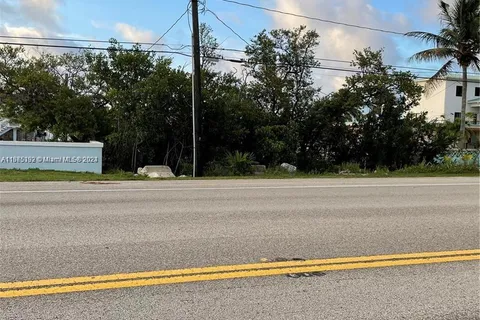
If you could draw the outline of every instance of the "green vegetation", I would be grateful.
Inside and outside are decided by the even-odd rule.
[[[248,67],[253,78],[249,83],[242,83],[232,74],[217,73],[207,69],[203,71],[203,120],[201,153],[201,162],[207,174],[223,175],[222,166],[236,174],[246,174],[250,163],[243,155],[248,155],[263,165],[274,167],[284,162],[296,165],[301,171],[321,173],[347,162],[359,163],[362,169],[372,170],[378,166],[385,166],[392,170],[415,164],[422,159],[430,161],[439,153],[445,150],[455,141],[457,130],[448,129],[456,124],[428,123],[425,114],[414,114],[410,111],[419,101],[423,89],[415,83],[415,77],[408,72],[398,71],[384,64],[382,51],[363,50],[354,52],[358,73],[347,78],[345,87],[327,97],[318,97],[319,89],[313,86],[312,69],[313,48],[317,43],[318,34],[303,27],[292,31],[280,30],[259,34],[247,51],[250,56]],[[165,164],[170,166],[176,175],[187,174],[192,157],[191,136],[190,80],[188,74],[172,68],[170,60],[156,57],[135,47],[133,51],[124,49],[114,41],[108,54],[87,52],[80,56],[67,55],[59,57],[49,55],[25,60],[21,49],[0,47],[0,75],[10,80],[0,83],[0,114],[19,123],[27,130],[51,130],[59,140],[87,141],[94,139],[104,142],[104,171],[119,170],[135,172],[136,168],[151,164]],[[277,66],[274,59],[278,54],[285,65],[302,57],[301,65]],[[70,74],[60,77],[52,69],[72,70]],[[16,96],[20,86],[27,88]],[[89,72],[80,72],[76,67]],[[237,151],[226,158],[233,150]]]
[[[411,111],[419,103],[423,90],[412,73],[398,70],[384,63],[383,50],[355,50],[352,65],[359,72],[349,75],[341,89],[326,96],[314,82],[313,70],[321,64],[314,54],[321,39],[315,30],[309,30],[304,26],[291,29],[263,30],[253,38],[245,49],[246,59],[240,72],[217,72],[213,58],[217,56],[218,43],[208,26],[201,25],[202,84],[200,164],[206,176],[249,175],[252,162],[268,166],[267,176],[290,176],[277,167],[284,162],[295,165],[299,171],[321,176],[344,171],[353,174],[389,174],[425,162],[430,163],[458,140],[460,122],[429,122],[425,113],[417,114]],[[172,59],[142,49],[139,44],[127,49],[113,39],[106,53],[93,50],[60,55],[46,54],[36,57],[27,57],[22,47],[0,46],[0,115],[20,124],[24,130],[48,130],[59,140],[87,141],[96,140],[104,143],[103,171],[118,170],[134,172],[140,167],[151,164],[168,165],[177,176],[191,174],[192,146],[191,75],[172,64]],[[472,37],[471,42],[478,46],[478,37]],[[472,23],[471,27],[478,31],[478,24]],[[116,175],[105,176],[114,179]]]
[[[227,152],[226,158],[229,169],[232,171],[233,175],[245,175],[251,173],[251,168],[253,161],[253,156],[249,153],[242,153],[237,150],[234,154]]]
[[[292,174],[279,167],[269,168],[263,175],[241,174],[243,175],[234,174],[229,168],[218,165],[215,172],[211,172],[207,177],[196,179],[279,179],[302,178],[346,178],[400,177],[469,176],[480,176],[480,172],[478,166],[474,165],[429,165],[421,164],[413,166],[409,166],[395,171],[390,171],[386,168],[377,168],[373,171],[361,170],[359,165],[351,163],[343,165],[338,168],[320,173],[310,172],[312,173],[298,172]],[[0,170],[0,182],[41,181],[115,181],[138,180],[170,180],[179,178],[157,179],[152,179],[141,176],[136,176],[131,173],[119,171],[102,174],[50,171],[33,169],[31,170]],[[182,179],[193,179],[190,176]]]
[[[478,166],[472,164],[466,165],[459,165],[455,166],[451,165],[426,165],[422,163],[422,164],[417,165],[403,168],[392,173],[394,175],[398,175],[402,176],[409,175],[427,176],[444,175],[446,176],[451,175],[466,175],[479,176],[480,171]]]

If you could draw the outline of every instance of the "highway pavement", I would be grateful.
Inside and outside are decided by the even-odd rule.
[[[450,177],[446,178],[353,178],[335,179],[144,181],[92,183],[62,182],[0,183],[0,319],[480,319],[480,206],[479,202],[480,186],[478,177]]]

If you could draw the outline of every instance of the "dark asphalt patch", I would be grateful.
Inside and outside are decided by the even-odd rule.
[[[287,274],[286,276],[290,278],[310,277],[315,276],[319,277],[324,276],[327,274],[324,272],[311,272],[309,273],[297,273]],[[300,258],[293,258],[275,257],[277,258],[269,259],[262,259],[263,261],[268,262],[276,262],[295,261],[306,261],[306,259]]]

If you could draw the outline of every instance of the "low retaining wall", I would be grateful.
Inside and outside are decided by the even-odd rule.
[[[453,149],[439,155],[435,158],[433,162],[437,164],[445,164],[462,165],[469,164],[467,165],[475,164],[480,167],[480,149],[465,149],[463,150]]]
[[[103,143],[98,142],[82,143],[46,142],[12,141],[0,141],[0,169],[18,169],[22,170],[33,169],[50,170],[83,172],[102,173],[102,153]]]

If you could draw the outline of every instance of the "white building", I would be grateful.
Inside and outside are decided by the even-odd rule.
[[[445,81],[439,82],[437,87],[427,94],[423,94],[419,105],[412,110],[414,112],[422,112],[426,111],[429,120],[452,121],[461,117],[462,83],[460,74],[452,76],[448,76]],[[478,148],[480,133],[480,77],[469,76],[467,89],[466,126],[468,133],[468,142],[467,147],[474,147]],[[427,80],[417,80],[420,85],[425,86]]]
[[[48,132],[26,132],[22,130],[21,126],[13,122],[8,119],[0,118],[0,141],[43,141],[48,140],[53,138],[52,134]]]

